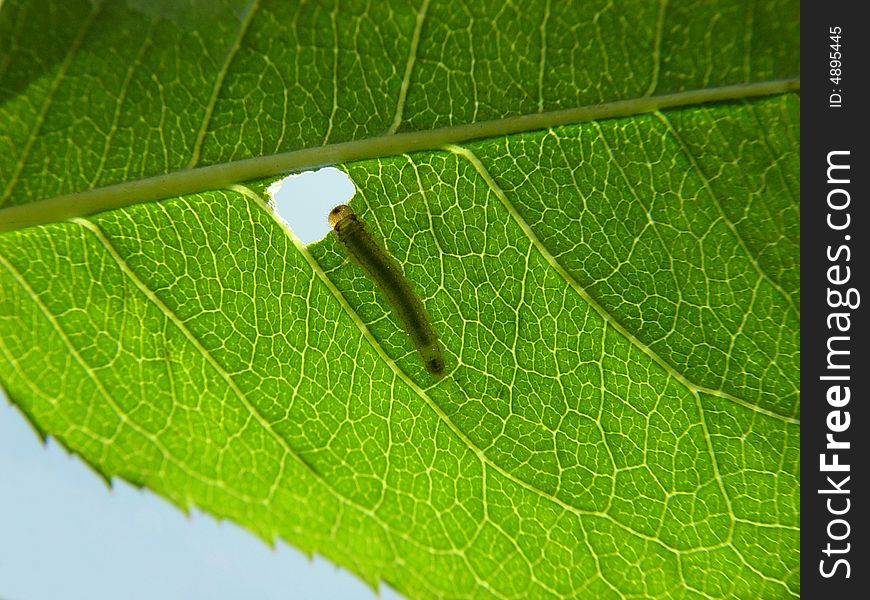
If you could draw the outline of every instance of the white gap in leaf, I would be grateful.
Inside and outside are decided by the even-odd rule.
[[[327,167],[322,169],[293,174],[272,184],[267,190],[276,213],[284,220],[303,244],[309,244],[323,239],[331,229],[327,221],[327,216],[331,209],[350,200],[355,192],[355,187],[346,173],[334,167]]]

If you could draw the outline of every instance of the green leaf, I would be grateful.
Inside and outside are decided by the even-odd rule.
[[[0,383],[34,426],[86,460],[98,473],[148,487],[183,508],[195,505],[257,533],[327,557],[373,584],[383,579],[409,597],[786,597],[799,595],[799,109],[798,3],[522,3],[315,3],[195,2],[5,2],[0,16]],[[353,207],[404,267],[441,333],[449,376],[431,379],[380,296],[332,238],[304,248],[264,202],[264,189],[280,172],[339,161],[358,185]]]

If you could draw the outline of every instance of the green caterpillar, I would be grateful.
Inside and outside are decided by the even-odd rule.
[[[427,371],[438,378],[444,375],[445,365],[437,334],[434,329],[420,299],[403,273],[397,261],[387,253],[375,239],[349,206],[340,204],[329,213],[328,220],[338,240],[345,246],[352,261],[363,269],[385,297],[393,313],[407,333],[420,356]]]

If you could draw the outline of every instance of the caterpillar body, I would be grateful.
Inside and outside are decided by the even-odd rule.
[[[348,205],[339,205],[329,213],[328,220],[336,237],[346,249],[352,261],[363,269],[386,299],[393,313],[407,333],[420,356],[427,371],[434,376],[439,377],[443,376],[445,366],[440,343],[422,302],[403,273],[399,264],[376,240]]]

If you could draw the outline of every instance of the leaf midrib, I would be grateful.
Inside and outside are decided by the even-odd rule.
[[[800,79],[792,78],[693,90],[675,93],[622,100],[596,105],[523,115],[424,131],[390,134],[360,140],[307,148],[271,155],[182,170],[79,192],[74,192],[15,206],[0,208],[0,233],[92,214],[97,212],[230,186],[237,183],[322,165],[385,157],[427,150],[440,149],[447,145],[597,120],[639,115],[671,108],[794,92],[800,90]]]

